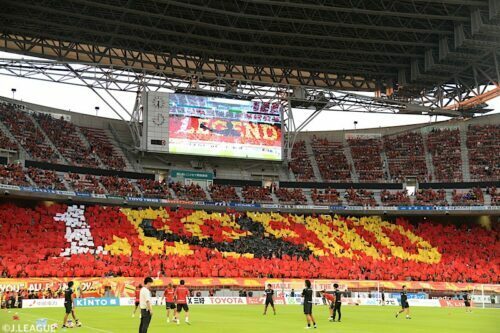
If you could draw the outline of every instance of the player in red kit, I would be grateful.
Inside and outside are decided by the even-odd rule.
[[[165,301],[166,307],[167,323],[171,322],[170,321],[170,310],[173,310],[174,319],[174,321],[177,316],[176,312],[175,295],[175,290],[173,287],[172,283],[169,283],[167,287],[164,292]]]
[[[187,299],[189,295],[189,291],[187,287],[185,285],[185,281],[181,279],[180,284],[176,289],[175,292],[175,298],[177,305],[177,309],[174,320],[175,321],[176,321],[178,325],[180,322],[180,314],[184,309],[185,313],[185,320],[186,324],[190,324],[189,321],[189,308],[187,303]]]
[[[135,317],[135,314],[139,306],[140,300],[140,291],[143,285],[139,284],[136,289],[135,292],[135,307],[133,312],[132,317]]]
[[[327,293],[325,289],[321,293],[323,298],[324,297],[327,302],[329,306],[329,308],[330,316],[329,321],[333,321],[333,311],[335,302],[335,298],[334,295]]]

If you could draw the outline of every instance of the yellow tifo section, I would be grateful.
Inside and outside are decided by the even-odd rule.
[[[431,264],[440,262],[441,256],[437,248],[433,246],[422,238],[416,235],[410,231],[405,229],[400,225],[393,224],[383,220],[379,217],[362,217],[359,221],[362,226],[367,230],[372,231],[379,242],[384,246],[390,249],[393,256],[404,259],[427,263]],[[382,231],[382,226],[394,231],[397,229],[400,233],[408,238],[411,242],[416,244],[418,254],[407,253],[401,246],[395,246],[394,242]]]
[[[305,229],[313,232],[322,243],[322,248],[318,248],[316,245],[309,241],[304,240],[307,247],[315,256],[331,256],[353,258],[354,256],[352,250],[360,250],[375,258],[380,257],[376,249],[355,232],[349,229],[345,222],[335,216],[333,219],[331,215],[319,215],[325,223],[321,223],[318,218],[310,216],[289,215],[285,217],[277,213],[270,213],[248,212],[247,214],[253,221],[261,223],[267,233],[279,238],[285,238],[283,237],[302,239],[304,235],[299,235],[293,230],[285,229],[290,226],[289,217],[295,223],[304,225]],[[282,223],[284,229],[273,229],[269,223],[273,221]],[[346,249],[334,240],[338,238],[349,244],[350,248]],[[333,225],[337,226],[338,230],[333,229]]]
[[[116,255],[125,255],[130,256],[132,252],[131,250],[131,246],[126,238],[120,238],[116,236],[113,236],[114,243],[105,245],[105,251],[106,251],[111,255],[115,256]]]
[[[232,239],[238,239],[252,234],[248,231],[242,232],[239,224],[235,221],[233,215],[218,213],[219,212],[209,213],[205,211],[196,211],[191,214],[181,219],[185,229],[190,232],[196,237],[200,239],[204,239],[211,238],[203,233],[200,227],[208,220],[215,220],[219,222],[221,227],[228,227],[235,231],[231,232],[223,231],[224,235]],[[240,231],[240,233],[236,232],[236,231]]]
[[[143,231],[139,226],[144,219],[149,219],[153,220],[159,217],[167,219],[169,218],[167,211],[163,208],[157,209],[151,209],[151,208],[140,210],[135,210],[126,208],[122,208],[121,211],[136,229],[140,238],[144,244],[139,247],[139,250],[148,255],[160,254],[179,255],[190,255],[194,252],[189,248],[189,244],[185,244],[182,242],[174,242],[174,246],[167,246],[164,242],[152,237],[145,236]]]
[[[353,250],[357,250],[365,252],[367,256],[370,256],[376,259],[381,258],[376,248],[362,237],[354,230],[350,229],[346,223],[336,215],[332,217],[331,215],[320,215],[320,217],[325,223],[321,223],[318,218],[306,217],[306,228],[315,233],[332,255],[339,257],[354,258]],[[349,249],[345,249],[335,241],[336,237],[337,238],[350,245]],[[339,229],[336,230],[332,227],[335,225]]]
[[[305,245],[317,256],[327,256],[332,255],[338,257],[346,257],[351,258],[355,257],[352,250],[357,250],[365,252],[367,256],[384,260],[385,256],[378,252],[376,248],[357,233],[355,229],[349,228],[345,222],[338,216],[322,215],[318,218],[310,216],[289,215],[285,217],[280,214],[272,213],[248,212],[247,215],[254,221],[262,224],[266,232],[278,238],[288,237],[302,239],[306,235],[300,235],[294,231],[286,228],[290,226],[289,217],[295,223],[304,225],[307,230],[313,232],[321,242],[323,246],[320,248],[309,241],[304,240]],[[441,255],[438,250],[425,240],[400,226],[384,221],[378,216],[370,216],[359,218],[353,217],[348,219],[355,225],[360,226],[373,233],[378,242],[389,249],[394,257],[428,263],[436,263],[440,261]],[[402,247],[396,246],[392,240],[382,231],[382,225],[393,230],[397,228],[400,232],[417,245],[418,250],[418,254],[412,254],[405,251]],[[348,244],[349,248],[345,249],[334,240],[337,238]],[[277,222],[281,224],[283,228],[272,229],[271,222]],[[334,230],[333,226],[337,226],[338,230]]]

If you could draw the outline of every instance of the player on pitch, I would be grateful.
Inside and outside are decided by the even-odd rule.
[[[173,287],[172,283],[169,283],[164,293],[166,309],[167,323],[171,322],[170,321],[170,311],[171,309],[173,313],[173,317],[176,318],[177,317],[175,299],[175,290]]]
[[[311,321],[312,323],[314,328],[317,328],[312,312],[313,300],[313,291],[311,287],[311,283],[310,280],[305,280],[305,284],[306,288],[304,288],[302,293],[303,299],[303,308],[307,323],[306,329],[310,329],[311,327]]]
[[[276,312],[274,304],[274,298],[273,300],[274,294],[274,290],[270,287],[272,287],[271,284],[268,284],[267,286],[268,288],[264,290],[266,299],[265,300],[265,307],[263,315],[266,315],[268,307],[270,304],[273,310],[275,316],[276,314]]]
[[[330,314],[329,321],[333,321],[333,311],[335,303],[335,297],[331,294],[327,293],[326,290],[324,290],[320,292],[323,298],[324,297],[329,307],[329,312]]]
[[[63,323],[62,328],[68,328],[67,323],[69,314],[71,313],[77,327],[81,327],[81,324],[75,315],[75,311],[73,308],[73,301],[76,296],[72,288],[75,282],[71,281],[70,281],[67,288],[64,292],[64,298],[65,314]]]
[[[189,291],[187,287],[185,285],[185,281],[181,279],[180,284],[176,289],[175,292],[175,298],[177,305],[177,310],[175,314],[174,321],[178,324],[180,324],[180,314],[184,309],[185,313],[185,320],[186,324],[190,325],[189,318],[189,308],[187,303],[187,299],[189,295]]]
[[[135,314],[138,308],[139,308],[140,302],[140,291],[142,287],[142,284],[140,284],[136,287],[135,294],[135,307],[133,312],[132,317],[135,317]]]

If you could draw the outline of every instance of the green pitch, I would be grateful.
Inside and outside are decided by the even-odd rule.
[[[435,332],[444,333],[448,332],[452,333],[465,332],[498,333],[500,328],[499,310],[491,309],[474,309],[472,313],[465,313],[465,309],[455,308],[411,308],[413,319],[407,320],[401,315],[397,320],[394,316],[397,307],[382,307],[370,306],[362,307],[344,306],[341,324],[328,322],[327,306],[315,306],[313,310],[318,326],[315,332],[361,333],[428,333]],[[267,316],[262,316],[263,306],[191,306],[191,326],[186,325],[181,315],[181,325],[166,323],[164,307],[155,307],[149,333],[178,332],[202,333],[249,332],[253,333],[278,332],[303,332],[306,325],[304,316],[301,312],[302,306],[277,306],[277,315],[268,312]],[[77,308],[77,317],[81,320],[83,327],[63,330],[59,328],[56,332],[77,333],[98,332],[96,333],[134,333],[138,331],[139,319],[137,314],[135,318],[131,317],[132,307],[110,307],[88,308]],[[0,332],[5,333],[4,324],[34,324],[38,318],[47,318],[50,325],[56,321],[61,327],[64,309],[60,308],[48,308],[43,309],[18,309],[19,321],[12,320],[15,311],[0,310]]]

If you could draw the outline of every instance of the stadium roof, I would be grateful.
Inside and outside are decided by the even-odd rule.
[[[142,70],[161,70],[180,77],[195,74],[202,78],[225,77],[243,78],[270,83],[282,82],[297,85],[328,87],[338,89],[375,91],[395,88],[407,96],[418,96],[423,89],[430,90],[440,85],[452,83],[464,89],[489,81],[499,81],[500,7],[498,0],[379,0],[292,0],[288,1],[266,0],[177,0],[3,0],[0,15],[0,50],[60,60],[98,63],[116,66],[132,66]]]

